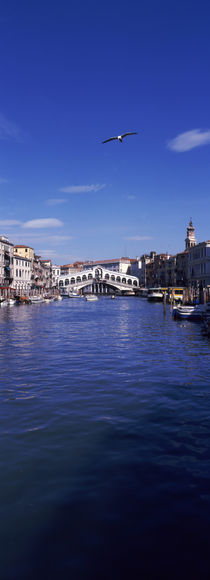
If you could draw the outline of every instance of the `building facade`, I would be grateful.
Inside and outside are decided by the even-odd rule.
[[[130,258],[125,257],[121,257],[123,258],[109,260],[93,261],[84,262],[83,265],[83,269],[88,269],[96,266],[101,266],[108,269],[109,270],[126,274],[129,272],[129,267],[130,269],[131,262]]]
[[[14,248],[13,244],[9,241],[7,237],[4,236],[0,236],[0,285],[1,289],[8,288],[12,287],[13,277],[13,252]]]
[[[188,252],[188,279],[191,286],[194,287],[198,286],[202,289],[210,285],[210,240],[199,243],[191,247]]]
[[[32,282],[31,278],[32,272],[32,265],[31,260],[15,253],[14,262],[14,275],[13,286],[15,290],[16,295],[24,296],[23,295],[29,296]]]
[[[17,254],[22,257],[30,260],[33,261],[34,257],[34,249],[28,246],[24,245],[15,245],[14,248],[14,256]]]

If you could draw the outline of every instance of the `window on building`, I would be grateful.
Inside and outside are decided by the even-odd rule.
[[[21,277],[21,270],[19,270],[19,277]]]
[[[18,269],[16,269],[16,277],[18,277]]]

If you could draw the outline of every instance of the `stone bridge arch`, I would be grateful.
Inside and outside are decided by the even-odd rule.
[[[82,292],[86,287],[90,287],[88,291],[102,291],[106,292],[107,290],[112,291],[124,292],[132,290],[136,291],[139,285],[139,281],[137,277],[111,270],[108,270],[102,266],[98,265],[91,268],[88,268],[79,272],[75,272],[74,275],[64,276],[60,276],[59,281],[59,288],[61,289],[66,287],[69,291],[70,289]]]

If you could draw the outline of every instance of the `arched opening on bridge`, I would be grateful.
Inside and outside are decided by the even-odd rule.
[[[75,284],[75,278],[71,278],[71,284]]]
[[[93,277],[91,272],[89,275],[88,273],[88,280],[92,279]]]
[[[126,278],[122,278],[122,283],[126,284]]]
[[[82,277],[78,276],[77,275],[76,282],[81,282],[81,278]]]
[[[85,275],[82,276],[82,281],[83,281],[87,280],[87,276]]]
[[[105,274],[105,279],[108,280],[109,280],[109,274]]]
[[[134,280],[133,283],[134,286],[137,286],[137,280]]]
[[[117,276],[116,279],[117,282],[121,282],[121,280],[120,276]]]
[[[113,275],[111,275],[111,280],[115,281],[115,276]]]
[[[63,286],[63,281],[61,279],[59,282],[59,286]]]
[[[69,279],[65,279],[65,286],[69,285]]]
[[[129,278],[127,283],[130,285],[132,285],[132,280],[130,279]]]

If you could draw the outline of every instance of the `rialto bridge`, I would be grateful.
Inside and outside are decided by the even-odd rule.
[[[91,269],[87,269],[80,272],[74,273],[74,275],[64,276],[59,276],[59,288],[62,293],[68,294],[74,291],[82,293],[83,289],[91,293],[107,293],[116,291],[121,293],[125,293],[129,291],[133,291],[136,292],[139,288],[139,279],[136,277],[106,269],[100,266],[98,266]]]

